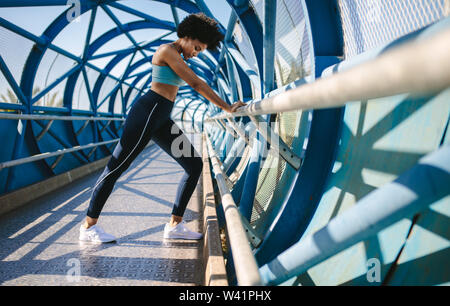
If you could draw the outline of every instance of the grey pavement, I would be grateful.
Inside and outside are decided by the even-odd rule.
[[[99,245],[78,242],[79,227],[84,219],[93,185],[101,171],[89,176],[25,206],[0,217],[0,284],[5,285],[146,285],[201,285],[203,281],[202,241],[184,240],[163,240],[164,224],[169,220],[179,181],[184,170],[167,154],[155,144],[145,149],[118,181],[99,219],[99,225],[118,238],[117,242]],[[201,231],[201,179],[188,205],[184,218],[192,230]],[[188,135],[199,153],[201,154],[201,135]]]

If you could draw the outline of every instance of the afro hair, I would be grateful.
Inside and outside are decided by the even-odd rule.
[[[179,38],[188,37],[192,39],[197,39],[201,42],[207,44],[207,49],[212,51],[216,50],[219,45],[220,41],[224,40],[224,35],[220,32],[217,21],[213,19],[208,17],[202,13],[195,13],[197,14],[192,14],[184,18],[177,28],[177,34]]]

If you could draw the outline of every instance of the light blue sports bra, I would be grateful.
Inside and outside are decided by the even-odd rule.
[[[179,87],[185,85],[187,84],[168,66],[161,66],[152,64],[152,81],[167,84],[177,86]]]

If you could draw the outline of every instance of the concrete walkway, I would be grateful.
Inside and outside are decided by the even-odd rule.
[[[203,281],[203,264],[201,260],[203,241],[163,240],[164,225],[169,219],[178,184],[183,172],[182,168],[167,154],[156,145],[151,145],[141,154],[119,180],[103,211],[99,224],[108,232],[115,235],[118,239],[116,243],[97,245],[80,243],[78,239],[79,227],[84,219],[92,188],[95,183],[100,171],[23,207],[5,215],[0,218],[0,284],[5,285],[178,285],[201,285]],[[200,210],[202,198],[201,179],[187,208],[184,219],[192,230],[201,231],[201,217]],[[201,153],[201,135],[196,135],[192,140],[197,152]]]

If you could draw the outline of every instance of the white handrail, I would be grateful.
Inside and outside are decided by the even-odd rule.
[[[229,242],[231,247],[232,253],[238,284],[242,286],[248,286],[261,285],[261,279],[256,261],[253,254],[244,228],[242,222],[241,216],[228,187],[216,153],[213,148],[207,133],[205,133],[205,137],[207,144],[209,157],[212,163],[214,173],[221,197],[221,201],[225,216]]]
[[[351,101],[358,101],[378,98],[405,93],[413,95],[421,95],[438,92],[450,87],[450,29],[446,29],[429,38],[412,41],[396,47],[374,59],[343,72],[319,79],[312,83],[308,83],[266,99],[252,103],[244,107],[240,107],[236,112],[217,115],[205,120],[213,120],[244,116],[251,116],[302,110],[340,107]]]
[[[92,143],[87,145],[72,147],[74,148],[63,149],[53,152],[48,152],[35,155],[28,157],[23,158],[9,161],[0,163],[0,171],[2,169],[19,165],[47,158],[64,154],[72,152],[77,151],[108,144],[117,142],[121,139],[116,139],[97,143]]]
[[[74,120],[93,121],[125,121],[125,118],[105,117],[98,117],[76,116],[62,116],[48,115],[26,114],[16,114],[0,113],[0,119],[23,120],[57,120],[70,121]]]

